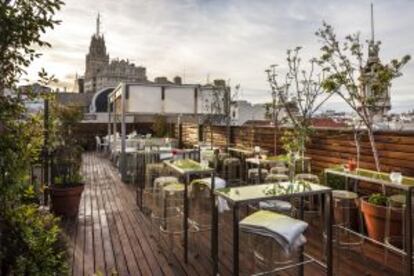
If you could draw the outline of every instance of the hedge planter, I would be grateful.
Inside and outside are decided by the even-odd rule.
[[[52,204],[52,211],[57,215],[69,217],[75,216],[78,212],[81,196],[84,188],[84,184],[79,184],[79,185],[68,187],[61,188],[55,187],[50,187],[50,193]]]
[[[376,240],[380,242],[384,242],[386,221],[386,215],[387,209],[385,206],[372,204],[367,201],[368,197],[361,197],[361,211],[364,215],[364,219],[369,237]],[[390,229],[390,236],[402,236],[402,213],[397,211],[393,210],[391,214]]]

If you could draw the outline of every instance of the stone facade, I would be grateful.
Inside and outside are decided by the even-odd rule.
[[[147,80],[146,73],[146,68],[138,66],[126,60],[118,60],[118,59],[110,61],[109,55],[106,50],[104,35],[99,33],[100,18],[98,14],[97,23],[97,32],[92,36],[88,54],[86,56],[85,71],[83,87],[83,92],[96,92],[106,87],[113,87],[118,85],[121,81],[130,82],[142,82]]]

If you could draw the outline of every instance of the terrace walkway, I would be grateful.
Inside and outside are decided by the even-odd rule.
[[[62,224],[70,239],[71,251],[71,275],[109,275],[116,272],[121,275],[212,275],[212,267],[209,257],[209,237],[208,233],[201,234],[196,240],[200,249],[200,255],[196,258],[191,256],[186,266],[182,259],[182,251],[177,239],[174,253],[170,254],[167,246],[159,247],[151,234],[150,221],[144,214],[140,212],[135,203],[135,191],[132,186],[122,183],[116,170],[109,161],[93,153],[88,153],[83,156],[83,164],[82,168],[86,183],[79,211],[78,217],[64,220]],[[341,253],[340,266],[335,265],[337,275],[397,275],[402,263],[394,256],[389,257],[389,269],[385,269],[380,265],[384,263],[383,252],[380,248],[365,242],[363,251],[366,258],[361,257],[361,250],[357,249],[348,250],[346,254]],[[231,214],[220,215],[223,228],[220,232],[220,250],[219,254],[221,275],[231,275],[232,262],[231,257]],[[318,230],[312,226],[308,234],[307,252],[317,256],[321,255],[321,240],[318,236]],[[323,275],[325,270],[314,264],[305,265],[305,275]],[[240,263],[247,267],[251,265],[250,259],[242,254]],[[338,265],[338,251],[335,249],[335,260]],[[278,275],[294,275],[291,273],[284,273]]]

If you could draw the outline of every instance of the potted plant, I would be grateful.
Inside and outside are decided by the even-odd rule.
[[[375,193],[367,197],[361,197],[361,211],[364,215],[364,219],[369,237],[381,242],[383,242],[385,235],[386,217],[387,211],[386,206],[389,199],[384,195],[379,193]],[[397,211],[393,210],[390,216],[390,230],[389,234],[392,236],[398,236],[401,232],[402,223],[401,219],[401,215]]]
[[[69,216],[74,216],[77,214],[80,201],[84,186],[80,173],[81,155],[81,151],[78,149],[70,149],[64,148],[57,151],[57,158],[52,167],[53,177],[52,185],[49,189],[51,198],[53,212],[58,215]]]
[[[80,201],[84,186],[80,173],[83,150],[74,134],[74,126],[82,119],[82,114],[79,109],[72,107],[55,106],[54,111],[56,115],[54,137],[52,148],[52,164],[51,168],[52,178],[52,182],[49,188],[53,212],[58,215],[69,216],[73,216],[77,214]]]

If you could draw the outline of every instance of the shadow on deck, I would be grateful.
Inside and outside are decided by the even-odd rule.
[[[190,248],[194,247],[196,241],[199,252],[198,257],[190,256],[188,264],[184,264],[182,256],[182,248],[177,238],[171,255],[171,249],[164,245],[160,247],[152,235],[149,218],[139,211],[135,202],[135,187],[122,183],[116,170],[109,161],[94,153],[88,153],[83,156],[82,170],[86,184],[82,198],[78,217],[62,221],[63,226],[70,239],[71,255],[71,275],[109,275],[116,272],[121,275],[212,275],[212,264],[209,257],[210,249],[210,238],[208,232],[196,234],[195,239],[190,240]],[[402,268],[402,260],[394,255],[390,256],[386,269],[384,265],[384,250],[370,243],[365,242],[363,248],[342,249],[334,251],[335,260],[335,275],[399,275]],[[222,228],[220,232],[220,249],[219,254],[221,275],[231,275],[232,261],[231,240],[231,215],[227,213],[220,216]],[[305,248],[306,252],[318,257],[322,257],[322,240],[319,229],[313,225],[307,233],[308,242]],[[305,275],[324,275],[324,269],[316,264],[307,264],[305,268]],[[241,254],[240,263],[244,268],[252,266],[251,257]],[[294,271],[289,271],[280,275],[295,275]]]

